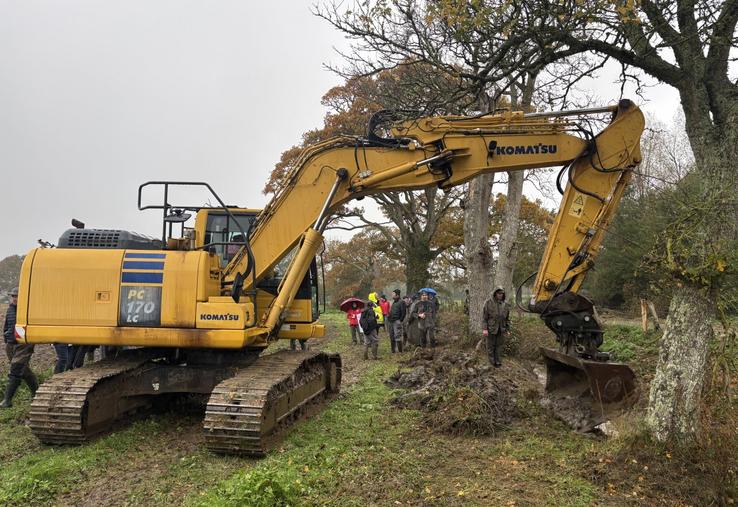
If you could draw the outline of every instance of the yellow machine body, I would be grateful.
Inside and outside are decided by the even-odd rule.
[[[254,304],[247,297],[236,303],[230,296],[220,296],[220,257],[201,251],[176,251],[77,249],[34,249],[26,256],[21,273],[23,296],[19,301],[18,325],[24,329],[25,338],[30,343],[55,343],[201,348],[240,348],[249,346],[264,347],[267,343],[257,328]],[[325,329],[313,322],[310,300],[296,299],[287,311],[288,322],[284,324],[284,338],[306,338],[322,336]],[[267,308],[275,296],[259,290],[257,299],[262,308]]]

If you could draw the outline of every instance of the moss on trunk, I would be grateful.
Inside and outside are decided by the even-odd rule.
[[[700,403],[709,350],[709,342],[713,335],[712,322],[715,315],[715,305],[703,290],[690,286],[683,286],[675,291],[670,307],[664,334],[661,340],[659,358],[656,373],[651,385],[647,418],[647,423],[655,437],[661,441],[673,439],[687,441],[694,439],[699,432]]]

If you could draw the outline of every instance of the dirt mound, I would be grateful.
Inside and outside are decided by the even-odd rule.
[[[525,408],[529,400],[539,397],[539,387],[534,374],[513,360],[506,361],[501,368],[493,368],[486,360],[475,353],[438,348],[434,349],[419,349],[413,357],[403,363],[403,367],[385,381],[388,386],[409,391],[395,397],[392,401],[397,406],[423,411],[425,423],[436,431],[452,434],[490,435],[506,427],[515,419],[525,416]]]

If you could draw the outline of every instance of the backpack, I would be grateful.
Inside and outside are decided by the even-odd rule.
[[[361,314],[360,321],[359,323],[362,330],[365,334],[369,333],[374,330],[378,328],[376,317],[373,308],[366,308]]]

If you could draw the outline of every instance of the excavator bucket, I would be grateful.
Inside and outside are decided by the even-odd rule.
[[[580,431],[590,431],[600,424],[633,406],[638,399],[639,393],[635,380],[635,374],[626,364],[587,360],[571,356],[549,348],[540,348],[546,364],[546,383],[545,388],[550,406],[559,417]]]

